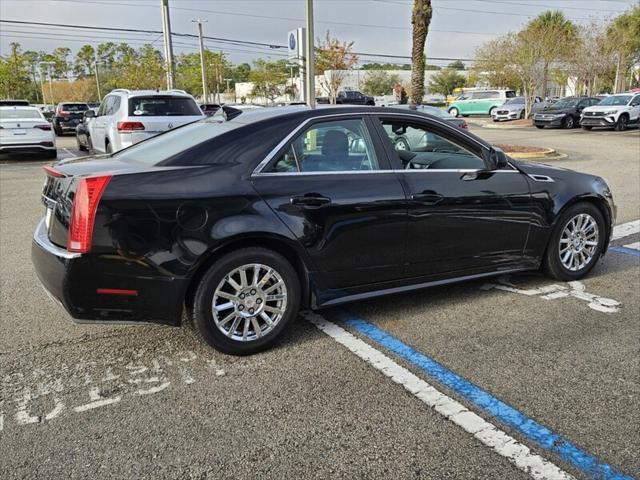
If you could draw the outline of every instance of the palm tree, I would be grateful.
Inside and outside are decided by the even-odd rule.
[[[411,104],[416,105],[422,103],[424,92],[425,45],[432,14],[431,0],[414,0],[414,4],[412,12],[412,23],[413,27],[412,36],[412,64],[411,87]]]
[[[549,68],[551,63],[562,59],[569,55],[574,47],[577,40],[577,28],[570,20],[566,18],[562,12],[558,10],[554,11],[548,10],[535,17],[528,25],[526,29],[537,35],[541,42],[541,58],[543,62],[543,74],[542,82],[543,90],[542,95],[546,97],[547,93],[549,74]]]
[[[617,63],[614,85],[614,93],[624,90],[624,75],[623,71],[628,69],[634,58],[640,58],[640,6],[635,6],[631,10],[620,15],[614,19],[607,29],[607,41],[609,51],[615,54]]]

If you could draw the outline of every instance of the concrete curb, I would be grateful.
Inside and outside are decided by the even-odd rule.
[[[568,155],[563,153],[559,153],[552,149],[547,149],[543,152],[517,153],[511,153],[505,152],[508,156],[516,160],[544,161],[562,160],[568,157]]]
[[[508,125],[508,122],[500,123],[495,123],[491,122],[493,123],[487,123],[481,126],[481,128],[494,129],[500,129],[507,130],[527,128],[533,127],[533,124],[527,125]]]

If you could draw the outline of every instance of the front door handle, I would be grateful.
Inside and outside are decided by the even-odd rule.
[[[305,208],[320,208],[324,206],[328,206],[331,202],[332,199],[318,195],[306,195],[304,196],[298,196],[290,198],[290,204],[293,205],[301,206]]]
[[[435,193],[422,193],[420,194],[415,194],[411,195],[411,200],[420,203],[424,205],[435,205],[443,200],[443,196],[439,194]]]

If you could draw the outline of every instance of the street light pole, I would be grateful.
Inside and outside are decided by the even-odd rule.
[[[306,90],[307,105],[311,108],[315,108],[316,104],[315,95],[314,48],[314,33],[313,29],[314,25],[313,16],[313,0],[307,0],[306,5],[306,70]]]
[[[206,76],[206,71],[204,51],[203,38],[202,25],[203,21],[200,19],[192,20],[193,23],[197,23],[198,27],[199,45],[201,65],[202,85],[204,103],[208,103],[208,92]]]
[[[161,0],[162,25],[164,44],[164,49],[166,65],[167,85],[168,90],[174,89],[174,64],[172,43],[169,8],[169,0]]]
[[[95,75],[97,87],[98,101],[99,102],[101,102],[101,91],[99,78],[98,65],[98,61],[97,52],[94,59],[95,71]]]

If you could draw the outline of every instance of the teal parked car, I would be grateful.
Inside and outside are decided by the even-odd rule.
[[[504,104],[507,99],[512,98],[516,96],[516,92],[512,90],[506,90],[495,89],[491,90],[476,90],[464,93],[460,96],[448,107],[448,111],[452,116],[456,117],[460,115],[464,116],[473,115],[492,115],[496,108]]]

